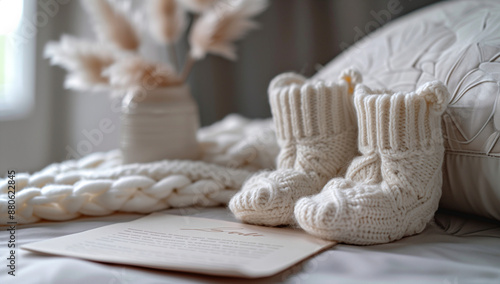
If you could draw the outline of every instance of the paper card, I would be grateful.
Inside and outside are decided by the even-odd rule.
[[[270,228],[210,219],[171,215],[160,213],[154,213],[145,217],[129,222],[115,224],[79,233],[24,245],[22,248],[31,251],[78,258],[102,262],[115,263],[162,269],[214,275],[253,278],[270,276],[286,269],[306,258],[334,245],[335,243],[318,239],[301,231],[285,228]]]

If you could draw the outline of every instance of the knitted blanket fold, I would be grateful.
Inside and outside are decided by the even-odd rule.
[[[70,220],[82,215],[101,216],[120,211],[127,212],[147,213],[173,207],[202,206],[214,206],[226,204],[240,188],[245,180],[257,170],[275,167],[275,159],[279,151],[271,120],[249,120],[237,115],[230,115],[221,121],[199,130],[198,137],[204,154],[200,161],[175,160],[165,160],[151,163],[122,165],[120,150],[115,150],[103,153],[95,153],[79,159],[53,164],[34,174],[18,173],[15,178],[15,197],[8,192],[9,179],[0,179],[0,225],[15,221],[19,225],[43,220]],[[9,204],[9,200],[14,200],[15,212]]]

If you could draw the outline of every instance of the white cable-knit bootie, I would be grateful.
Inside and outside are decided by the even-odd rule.
[[[437,81],[424,84],[416,92],[406,93],[395,93],[388,91],[373,91],[362,85],[357,85],[354,97],[358,120],[360,157],[356,157],[348,169],[345,178],[337,178],[330,180],[320,193],[314,196],[301,198],[295,206],[295,217],[300,226],[307,232],[322,238],[346,243],[364,245],[386,243],[421,232],[432,218],[438,207],[441,191],[444,150],[441,128],[441,116],[447,105],[449,94],[445,86]]]
[[[357,126],[352,97],[354,86],[362,80],[360,74],[353,70],[344,70],[338,83],[321,81],[315,82],[307,82],[305,78],[299,75],[291,73],[282,74],[274,79],[269,86],[269,98],[279,144],[281,148],[277,161],[277,171],[259,173],[250,178],[243,186],[241,191],[230,200],[229,207],[236,217],[245,222],[255,224],[273,226],[290,224],[294,223],[293,212],[295,202],[301,197],[318,193],[326,182],[332,178],[341,175],[357,152]]]

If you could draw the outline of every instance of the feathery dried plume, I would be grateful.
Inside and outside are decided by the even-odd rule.
[[[217,2],[221,1],[228,1],[226,0],[179,0],[185,8],[192,12],[197,13],[201,13],[213,7]]]
[[[117,9],[107,0],[82,0],[81,3],[93,20],[94,25],[94,29],[99,38],[103,41],[109,42],[122,49],[129,50],[137,50],[139,46],[139,40],[134,28],[125,15]]]
[[[149,89],[176,85],[181,83],[179,78],[173,70],[166,66],[152,63],[146,61],[142,58],[137,56],[128,57],[118,61],[105,70],[103,74],[109,77],[110,85],[115,88],[124,89],[138,87],[143,87]]]
[[[145,6],[149,3],[149,0],[145,1],[129,0],[108,0],[112,7],[117,11],[127,18],[134,30],[138,38],[141,38],[141,34],[144,32],[148,32],[148,15],[147,10]]]
[[[173,64],[177,63],[174,44],[184,30],[186,13],[179,3],[197,3],[196,10],[205,12],[195,21],[189,37],[191,48],[181,76],[169,67],[147,62],[136,54],[139,44],[139,40],[134,28],[125,15],[131,14],[131,2],[116,2],[117,0],[82,0],[82,4],[93,19],[95,30],[101,40],[100,42],[91,42],[64,35],[58,43],[50,42],[45,48],[45,56],[50,58],[52,63],[67,69],[69,73],[65,82],[65,87],[81,90],[124,89],[140,87],[153,88],[173,86],[184,83],[195,61],[204,58],[207,53],[217,54],[230,59],[237,59],[233,42],[241,38],[251,29],[258,25],[249,19],[263,11],[267,6],[268,0],[149,0],[149,29],[158,41],[168,44]],[[126,4],[123,8],[116,3]]]
[[[50,42],[45,46],[44,55],[46,58],[50,58],[51,64],[61,66],[69,71],[65,81],[65,87],[85,91],[95,91],[109,88],[109,78],[102,75],[103,71],[116,61],[117,57],[123,56],[124,53],[116,50],[102,43],[85,41],[71,36],[63,35],[59,42]]]
[[[186,13],[176,0],[149,0],[148,3],[149,21],[150,19],[149,25],[150,31],[153,37],[159,42],[165,44],[170,44],[176,42],[180,36],[184,31],[186,27]]]
[[[192,29],[189,39],[191,47],[190,55],[193,59],[198,60],[204,58],[208,52],[219,55],[232,60],[237,58],[233,42],[243,37],[248,31],[257,27],[257,24],[248,18],[256,15],[264,10],[268,4],[267,0],[242,0],[240,1],[235,1],[234,5],[225,6],[220,9],[211,9],[204,13],[195,23]]]
[[[248,17],[252,17],[257,15],[261,13],[266,9],[268,5],[268,1],[266,0],[233,0],[236,11],[237,10],[245,16]]]

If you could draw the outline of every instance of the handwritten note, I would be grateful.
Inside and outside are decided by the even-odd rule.
[[[183,230],[195,230],[204,232],[215,233],[221,233],[234,234],[244,236],[249,236],[260,237],[264,236],[264,235],[257,233],[246,233],[238,230],[244,230],[245,228],[224,227],[217,227],[219,228],[215,228],[195,229],[180,229]]]
[[[218,275],[252,278],[269,276],[279,272],[311,255],[329,247],[335,243],[317,239],[298,230],[270,228],[216,220],[155,213],[131,222],[115,224],[76,234],[29,244],[21,248],[32,251],[104,262],[117,263],[164,269]]]

